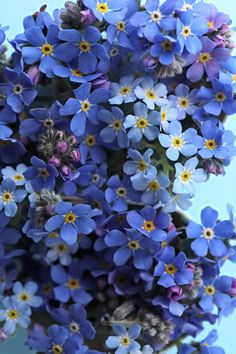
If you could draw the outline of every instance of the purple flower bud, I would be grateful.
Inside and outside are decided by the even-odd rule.
[[[194,264],[192,263],[187,263],[186,266],[186,268],[190,270],[194,273],[196,268]]]
[[[207,160],[206,162],[205,160],[204,167],[205,171],[209,174],[220,175],[224,175],[225,171],[224,170],[223,164],[221,162],[212,160]]]
[[[40,82],[41,75],[40,71],[38,67],[39,66],[33,66],[32,68],[31,66],[27,72],[28,77],[29,77],[34,85],[38,84],[39,80]]]
[[[228,292],[228,294],[232,296],[232,297],[236,297],[236,278],[233,278],[232,281],[231,288]]]
[[[61,165],[61,161],[58,157],[54,156],[50,158],[48,162],[50,163],[48,164],[54,165],[52,166],[59,167]]]
[[[69,139],[68,139],[72,145],[76,144],[77,142],[77,140],[75,136],[73,135],[69,136]]]
[[[109,89],[110,87],[110,82],[108,81],[108,77],[105,75],[103,75],[96,79],[92,82],[93,88],[96,89],[100,88]]]
[[[71,174],[71,168],[68,166],[64,165],[61,169],[62,174],[67,177]]]
[[[65,153],[67,151],[68,147],[68,145],[66,141],[61,141],[57,143],[57,151],[61,153]]]
[[[70,156],[74,162],[79,162],[80,160],[80,153],[79,149],[77,149],[73,150],[70,154]]]
[[[172,223],[170,223],[167,228],[168,231],[175,231],[176,229],[175,225]]]
[[[154,69],[156,66],[156,62],[154,58],[150,56],[146,56],[143,60],[144,67],[148,69]]]
[[[181,287],[176,285],[177,286],[173,286],[169,288],[168,293],[168,297],[172,299],[173,301],[177,301],[183,298],[183,291]]]
[[[46,207],[46,211],[48,216],[52,216],[54,214],[55,210],[55,206],[53,205],[49,205]]]
[[[0,342],[6,342],[7,338],[8,340],[8,336],[1,328],[0,333]]]
[[[84,10],[80,12],[81,16],[81,22],[86,26],[88,26],[94,23],[96,19],[96,18],[93,14],[92,10],[90,9],[86,9],[88,10]]]

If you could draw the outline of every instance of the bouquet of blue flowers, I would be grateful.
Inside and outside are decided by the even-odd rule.
[[[192,221],[184,213],[192,204],[196,183],[206,182],[211,175],[222,175],[236,153],[234,134],[223,126],[226,117],[236,113],[236,57],[232,56],[233,42],[229,16],[217,10],[215,6],[193,0],[149,0],[142,2],[135,0],[77,0],[77,2],[67,1],[64,9],[56,9],[51,17],[45,6],[24,20],[24,31],[9,42],[14,52],[7,58],[4,44],[7,27],[0,27],[0,182],[0,340],[5,341],[13,335],[19,327],[28,329],[28,345],[34,352],[52,354],[155,354],[176,346],[178,353],[223,354],[224,350],[214,345],[217,335],[215,328],[201,343],[196,338],[206,323],[213,324],[223,316],[230,314],[236,306],[236,279],[220,273],[226,259],[236,263],[236,248],[231,241],[236,239],[233,208],[228,205],[229,220],[220,221],[217,211],[207,205],[201,212],[201,224]]]

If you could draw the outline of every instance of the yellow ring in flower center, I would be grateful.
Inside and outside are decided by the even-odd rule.
[[[61,345],[55,344],[54,344],[52,348],[52,350],[53,354],[63,354],[63,349]]]
[[[122,31],[120,32],[125,31],[125,22],[121,21],[119,21],[116,25],[117,30]]]
[[[81,41],[79,45],[80,51],[86,53],[90,52],[91,47],[90,43],[85,41]]]
[[[80,284],[78,280],[73,278],[69,278],[67,285],[69,289],[74,290],[79,288],[80,286]]]
[[[95,145],[96,141],[95,137],[92,135],[88,135],[85,140],[86,144],[86,145],[91,147],[91,146]]]
[[[173,45],[173,43],[171,41],[167,40],[166,40],[162,42],[161,45],[164,51],[170,51],[172,49]]]
[[[144,128],[146,128],[148,125],[148,120],[146,118],[140,117],[137,121],[137,127],[141,129]]]
[[[182,139],[183,138],[178,137],[174,137],[172,140],[172,145],[177,148],[179,148],[183,146],[184,144],[184,143]]]
[[[215,294],[215,287],[212,285],[208,285],[207,287],[206,285],[205,292],[206,294],[212,296]]]
[[[7,312],[7,317],[12,320],[16,320],[19,316],[19,312],[15,309],[9,309]]]
[[[142,228],[147,231],[150,232],[154,230],[155,230],[155,226],[153,222],[153,221],[146,220],[148,221],[144,221]]]
[[[12,199],[12,194],[9,192],[4,192],[2,196],[2,200],[6,203],[10,202]]]
[[[183,97],[179,99],[178,103],[180,107],[184,109],[188,107],[189,105],[189,100],[185,97]]]
[[[74,213],[70,212],[66,214],[64,218],[65,222],[71,224],[69,223],[74,223],[76,219],[76,215]]]
[[[138,241],[133,240],[128,242],[128,246],[131,250],[135,250],[139,249],[140,245]]]
[[[120,187],[116,190],[116,194],[121,197],[125,197],[127,195],[127,191],[124,187]]]
[[[188,171],[183,171],[181,175],[182,176],[180,176],[182,181],[187,182],[190,180],[191,176],[190,172]]]
[[[114,120],[112,124],[112,126],[113,130],[118,131],[120,131],[122,127],[122,125],[120,121],[121,120]]]
[[[146,96],[151,100],[154,100],[156,97],[156,95],[154,91],[153,90],[149,90],[146,92]]]
[[[107,12],[108,12],[109,8],[107,4],[105,3],[101,3],[97,4],[97,7],[96,7],[99,12],[103,14]]]
[[[21,181],[25,180],[24,176],[21,174],[17,174],[12,178],[16,181]]]
[[[210,61],[212,58],[210,54],[211,53],[205,52],[201,53],[200,53],[199,57],[199,61],[202,63],[206,63]]]
[[[203,232],[203,235],[205,239],[209,240],[213,239],[214,235],[214,233],[213,229],[209,228],[205,228]]]
[[[156,181],[151,181],[149,184],[149,189],[152,191],[158,191],[160,188],[160,184]]]
[[[127,336],[122,336],[120,339],[120,344],[124,347],[126,347],[130,345],[130,338]]]
[[[138,169],[141,171],[145,171],[145,170],[147,166],[146,162],[144,160],[140,160],[138,163]]]
[[[177,271],[177,269],[175,265],[173,264],[167,264],[165,267],[165,269],[166,273],[171,275],[176,273]]]
[[[188,26],[183,26],[182,30],[182,34],[185,38],[186,37],[190,36],[192,32],[191,33],[191,28]]]
[[[53,46],[48,43],[44,43],[41,48],[41,52],[45,55],[51,55],[53,52]]]
[[[91,106],[90,102],[88,100],[84,100],[86,101],[81,102],[81,110],[84,112],[88,112],[90,110]]]
[[[210,150],[214,150],[217,146],[216,141],[213,139],[208,139],[209,140],[206,140],[204,145],[206,145],[204,146]]]
[[[124,86],[120,88],[119,93],[123,96],[124,96],[130,93],[132,90],[130,86]]]
[[[224,93],[220,92],[217,92],[215,95],[216,101],[221,102],[225,101],[226,97]]]

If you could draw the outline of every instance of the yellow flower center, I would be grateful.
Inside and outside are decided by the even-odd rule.
[[[217,146],[216,141],[213,139],[209,139],[205,141],[205,147],[209,149],[210,150],[214,150]]]
[[[116,25],[117,30],[121,31],[125,31],[125,22],[121,21],[119,21]]]
[[[107,4],[105,3],[101,3],[97,4],[97,9],[100,13],[104,14],[104,13],[108,12],[109,8]]]
[[[91,146],[95,145],[96,141],[95,137],[92,135],[87,135],[86,140],[85,138],[86,145],[91,147]]]
[[[183,26],[182,30],[182,34],[185,38],[186,37],[190,36],[192,32],[191,33],[191,28],[188,26]]]
[[[170,51],[172,49],[173,43],[167,40],[165,40],[165,41],[161,43],[161,45],[164,51]]]
[[[53,354],[63,354],[63,349],[61,345],[55,344],[54,344],[52,348],[52,350]]]
[[[153,90],[149,90],[146,92],[146,96],[151,100],[152,100],[156,99],[156,95],[154,91]]]
[[[15,309],[9,309],[7,312],[7,317],[11,320],[16,320],[19,316],[19,312]]]
[[[183,171],[180,177],[182,178],[180,179],[184,182],[188,182],[190,180],[191,176],[190,172],[188,171]]]
[[[182,139],[183,138],[178,137],[174,137],[173,139],[172,137],[172,145],[177,148],[179,148],[183,146],[184,144],[184,143]]]
[[[2,200],[6,203],[10,202],[12,199],[12,194],[9,192],[4,192],[2,196]]]
[[[41,52],[45,55],[51,55],[53,52],[53,46],[47,43],[46,43],[44,44],[43,44],[41,48]]]
[[[24,176],[21,174],[17,174],[12,178],[16,181],[21,181],[25,180]]]
[[[161,244],[162,249],[164,249],[167,245],[167,241],[163,241]]]
[[[235,82],[236,82],[236,74],[233,74],[232,77],[232,81]]]
[[[128,242],[128,246],[131,250],[135,250],[139,249],[140,245],[138,241],[133,240]]]
[[[202,52],[204,53],[200,53],[199,57],[199,61],[202,63],[206,63],[210,61],[212,59],[211,54],[207,52]]]
[[[185,97],[183,97],[179,99],[178,104],[180,107],[180,108],[185,109],[189,106],[189,100]]]
[[[146,231],[150,232],[154,230],[155,230],[155,226],[153,222],[154,221],[144,221],[142,228]]]
[[[138,169],[141,171],[145,171],[145,170],[147,166],[146,162],[144,160],[140,160],[138,163]]]
[[[152,191],[158,191],[160,188],[160,184],[156,181],[151,181],[149,184],[149,189]]]
[[[39,177],[44,178],[46,178],[50,176],[50,174],[46,168],[38,168],[38,173]]]
[[[58,233],[54,232],[52,232],[48,234],[49,239],[50,238],[54,238],[52,239],[56,238],[55,239],[59,237]]]
[[[59,252],[63,253],[67,251],[67,246],[65,244],[61,243],[57,244],[56,248],[58,251]]]
[[[210,228],[205,228],[203,232],[203,235],[205,239],[209,240],[213,239],[214,235],[214,231]]]
[[[216,100],[219,102],[223,102],[226,98],[225,94],[221,92],[217,92],[215,95]]]
[[[19,295],[19,299],[22,301],[29,301],[29,295],[26,293],[22,293]]]
[[[80,331],[80,327],[78,323],[76,322],[71,322],[69,326],[71,332],[74,333],[79,333]]]
[[[127,194],[127,190],[123,187],[119,187],[116,192],[117,195],[121,197],[125,197]]]
[[[71,74],[77,77],[83,77],[83,74],[80,70],[76,69],[72,69],[71,72]]]
[[[156,10],[157,11],[153,11],[150,15],[150,16],[152,20],[153,21],[158,23],[162,19],[162,15],[160,11]]]
[[[208,23],[207,24],[209,29],[213,28],[214,27],[214,23],[212,21],[208,21]]]
[[[171,275],[176,273],[177,271],[177,269],[175,265],[173,264],[167,264],[165,267],[165,269],[166,273]]]
[[[208,285],[207,287],[206,285],[205,292],[206,294],[212,296],[215,294],[215,287],[212,285]]]
[[[162,122],[166,121],[167,117],[167,112],[163,111],[161,114],[161,120]]]
[[[64,218],[65,222],[71,224],[69,223],[74,223],[76,219],[76,215],[74,213],[70,212],[66,214]]]
[[[128,347],[129,346],[131,342],[130,343],[130,338],[127,336],[122,336],[120,339],[120,344],[124,347]]]
[[[112,126],[113,130],[118,131],[120,131],[122,127],[122,125],[120,121],[121,120],[114,120],[112,124]]]
[[[128,94],[132,91],[132,88],[129,86],[124,86],[122,87],[121,87],[119,91],[122,96],[124,96]]]
[[[69,289],[74,290],[79,288],[80,286],[80,284],[78,280],[73,278],[69,278],[67,285]]]
[[[91,47],[90,43],[85,41],[81,41],[79,45],[80,51],[86,53],[90,52]]]
[[[146,128],[148,125],[148,120],[146,118],[140,117],[137,122],[137,124],[138,128],[143,129],[141,128]]]
[[[84,112],[88,112],[90,110],[91,106],[90,102],[88,100],[84,100],[86,101],[81,102],[81,110]]]

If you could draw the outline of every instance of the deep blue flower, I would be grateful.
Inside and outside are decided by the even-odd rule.
[[[66,62],[70,62],[77,57],[78,60],[78,69],[84,74],[90,74],[95,72],[97,68],[98,60],[107,60],[108,58],[107,54],[104,48],[101,44],[97,43],[101,38],[101,32],[95,27],[89,26],[84,29],[82,33],[74,29],[66,29],[59,32],[58,38],[66,42],[59,45],[55,50],[55,56],[59,59]]]
[[[112,0],[106,0],[105,2],[102,0],[83,0],[84,5],[93,11],[93,13],[98,20],[101,21],[105,20],[107,22],[111,24],[114,24],[118,22],[123,20],[126,13],[129,0],[120,0],[115,2]]]
[[[174,38],[170,36],[166,35],[158,34],[159,35],[155,36],[153,40],[154,44],[151,46],[150,51],[151,56],[156,57],[157,57],[159,62],[164,65],[168,65],[172,64],[175,59],[175,55],[179,55],[181,50],[181,48],[179,42]]]
[[[127,215],[127,220],[129,225],[141,233],[149,237],[157,242],[161,242],[165,240],[167,236],[166,232],[164,231],[168,226],[170,222],[170,219],[168,215],[164,213],[158,213],[154,208],[150,207],[146,207],[142,209],[141,208],[140,213],[134,210],[129,211]]]
[[[9,297],[6,297],[1,300],[3,308],[4,309],[0,309],[0,322],[4,321],[3,330],[7,335],[13,335],[16,330],[16,326],[18,325],[22,328],[26,328],[29,326],[30,322],[30,318],[31,312],[30,308],[27,304],[14,301],[13,299]]]
[[[83,83],[78,89],[74,90],[74,95],[75,93],[76,98],[69,98],[65,104],[60,110],[61,115],[74,115],[74,116],[71,122],[71,130],[76,136],[80,136],[84,134],[86,127],[86,120],[89,119],[92,124],[98,124],[98,120],[97,116],[98,106],[99,103],[105,102],[109,99],[110,95],[109,90],[99,88],[95,90],[91,93],[91,83]]]
[[[78,233],[86,234],[90,234],[94,230],[96,226],[96,222],[92,218],[102,213],[97,209],[92,209],[91,206],[84,204],[76,204],[72,206],[72,203],[68,202],[58,202],[55,207],[55,211],[56,215],[52,216],[45,224],[45,229],[50,232],[55,230],[60,229],[60,236],[67,244],[71,245],[75,243],[77,239]]]
[[[17,203],[18,203],[22,202],[25,197],[26,197],[27,193],[24,189],[16,189],[16,185],[14,181],[9,178],[3,180],[1,185],[0,186],[0,210],[4,210],[5,215],[9,217],[13,217],[16,215],[17,211]]]
[[[161,133],[158,137],[160,142],[163,147],[168,148],[166,152],[167,157],[171,160],[174,161],[178,160],[180,153],[187,157],[196,154],[197,148],[193,143],[194,139],[197,135],[197,131],[193,128],[188,129],[182,133],[182,124],[177,120],[169,123],[168,131],[169,135]]]
[[[55,48],[59,43],[58,36],[59,30],[58,26],[54,25],[50,25],[48,29],[46,37],[43,33],[41,28],[37,26],[33,26],[26,29],[25,33],[25,37],[29,45],[24,45],[22,49],[22,56],[24,61],[28,64],[32,64],[40,62],[39,66],[39,70],[44,73],[50,78],[56,75],[62,77],[67,77],[67,72],[66,68],[61,65],[56,59],[54,53]]]
[[[91,295],[85,290],[87,283],[83,276],[83,269],[78,259],[75,259],[69,267],[67,273],[61,265],[53,265],[51,268],[51,276],[53,281],[57,284],[54,289],[55,298],[63,303],[67,303],[71,297],[75,303],[76,302],[85,305],[89,303],[92,299]]]
[[[55,184],[55,179],[58,175],[58,173],[57,169],[53,166],[49,164],[46,164],[45,161],[44,161],[40,159],[35,156],[31,157],[31,162],[32,166],[27,168],[27,169],[24,173],[24,175],[26,179],[31,181],[32,186],[35,192],[41,191],[41,190],[45,188],[50,190],[54,188]]]
[[[117,354],[127,354],[140,348],[140,344],[135,340],[139,337],[142,327],[140,325],[134,324],[130,327],[128,331],[126,329],[123,325],[117,324],[113,324],[112,329],[113,327],[113,331],[118,335],[116,336],[109,336],[107,340],[106,341],[106,345],[107,347],[112,349],[116,349],[114,353]]]
[[[201,212],[201,217],[202,225],[196,223],[192,221],[190,221],[186,229],[187,236],[191,239],[197,239],[192,242],[191,247],[195,254],[199,256],[206,256],[209,250],[211,255],[216,257],[220,257],[224,256],[227,252],[227,248],[221,238],[226,239],[230,238],[234,232],[234,225],[229,221],[225,221],[217,222],[218,218],[218,212],[210,207],[205,207]]]
[[[154,271],[154,275],[159,277],[158,284],[164,286],[162,287],[168,288],[177,285],[182,285],[191,284],[193,277],[193,272],[185,266],[187,260],[186,256],[184,252],[180,252],[176,257],[175,254],[175,249],[172,247],[166,247],[163,252]]]

